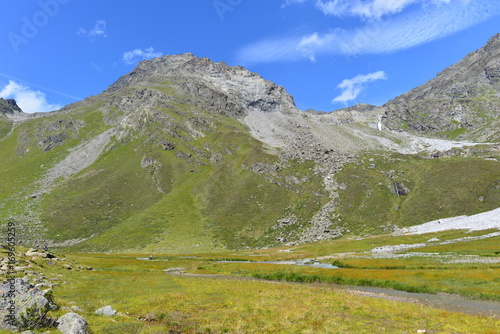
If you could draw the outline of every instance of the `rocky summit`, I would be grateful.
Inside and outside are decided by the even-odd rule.
[[[485,46],[439,74],[437,78],[379,107],[362,104],[328,113],[299,110],[285,89],[240,66],[232,66],[187,54],[168,56],[144,61],[101,93],[47,114],[26,115],[10,100],[0,100],[0,219],[16,225],[19,239],[27,246],[43,245],[77,251],[113,251],[197,253],[224,249],[264,248],[358,235],[377,234],[445,217],[495,210],[500,199],[498,130],[499,96],[499,35],[495,35]]]
[[[7,116],[22,113],[22,111],[19,107],[14,99],[6,99],[0,98],[0,117],[3,116]]]
[[[454,139],[471,139],[479,141],[498,141],[500,137],[498,130],[500,126],[498,122],[498,115],[500,111],[500,52],[500,34],[496,34],[480,49],[467,55],[464,59],[440,72],[437,77],[422,85],[388,102],[384,106],[386,110],[384,117],[384,125],[391,129],[400,130],[407,130],[414,133],[431,134],[436,136]]]

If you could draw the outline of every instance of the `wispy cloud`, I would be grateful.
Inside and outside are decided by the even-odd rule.
[[[146,49],[136,49],[123,53],[122,58],[122,60],[125,64],[130,65],[134,64],[142,60],[146,59],[150,59],[163,56],[163,54],[164,53],[155,51],[153,47],[150,47]]]
[[[316,8],[323,12],[326,15],[332,15],[337,17],[356,16],[371,19],[375,18],[378,19],[384,16],[399,13],[409,6],[420,3],[424,5],[433,4],[448,3],[454,0],[314,0]],[[282,6],[284,8],[294,4],[304,3],[312,0],[285,0]]]
[[[316,7],[321,10],[325,14],[339,17],[346,16],[358,16],[366,18],[380,18],[385,15],[395,14],[400,12],[405,8],[415,3],[422,2],[430,2],[427,0],[426,1],[420,0],[374,0],[370,1],[352,0],[329,0],[331,1],[316,0]],[[433,0],[441,2],[443,1],[447,2],[450,0]]]
[[[104,38],[108,37],[106,32],[106,28],[107,24],[105,20],[97,20],[93,28],[88,30],[89,29],[80,28],[77,32],[78,35],[91,38]]]
[[[285,0],[281,7],[284,8],[291,5],[299,3],[303,3],[307,1],[310,1],[308,0]]]
[[[102,67],[98,65],[93,62],[90,63],[91,68],[92,68],[97,71],[100,72],[103,70]]]
[[[34,90],[27,86],[22,85],[17,83],[13,81],[9,81],[9,83],[2,88],[0,92],[0,98],[14,98],[21,109],[26,113],[45,112],[61,109],[63,105],[56,104],[52,104],[47,102],[45,94],[39,91]]]
[[[342,103],[347,105],[347,102],[355,100],[363,91],[368,83],[379,80],[386,80],[388,75],[383,71],[379,71],[363,75],[360,74],[353,78],[349,79],[345,79],[336,87],[342,91],[340,95],[336,97],[332,100],[332,103]]]
[[[500,0],[429,0],[424,3],[420,0],[388,0],[356,1],[338,0],[328,1],[316,0],[315,6],[321,8],[325,15],[346,16],[357,16],[361,18],[359,27],[344,29],[334,27],[328,32],[316,32],[307,35],[268,39],[249,45],[238,51],[238,60],[243,64],[306,59],[315,60],[320,55],[348,55],[388,53],[406,49],[444,37],[465,29],[492,17],[500,14]],[[302,1],[290,0],[283,4],[288,5]]]

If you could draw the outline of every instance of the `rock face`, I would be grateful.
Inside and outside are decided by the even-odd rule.
[[[84,318],[76,313],[72,312],[64,315],[57,320],[58,324],[58,329],[64,334],[91,334],[92,332],[88,324]]]
[[[422,133],[436,135],[453,139],[458,138],[474,139],[482,141],[492,141],[500,139],[500,135],[498,131],[498,114],[500,110],[500,33],[491,38],[485,46],[476,51],[469,54],[459,62],[447,68],[430,81],[388,102],[384,106],[386,110],[383,123],[387,128],[397,130],[407,130],[414,133]]]
[[[53,325],[54,321],[46,316],[48,311],[57,309],[57,305],[53,302],[51,290],[47,290],[41,291],[33,285],[21,279],[16,279],[0,286],[0,290],[2,294],[0,301],[0,328],[16,331],[21,331],[27,329],[32,329],[40,327],[49,327]]]
[[[232,67],[227,65],[223,62],[216,63],[207,58],[199,58],[189,53],[179,55],[167,56],[143,61],[130,73],[122,77],[103,93],[112,93],[129,86],[159,84],[168,82],[178,93],[188,95],[191,99],[195,98],[200,106],[207,107],[223,114],[234,116],[242,116],[253,110],[269,112],[277,111],[284,112],[297,111],[293,99],[283,88],[240,66]]]
[[[19,107],[14,99],[6,99],[0,98],[0,115],[6,115],[8,116],[22,113],[22,111],[20,107]]]

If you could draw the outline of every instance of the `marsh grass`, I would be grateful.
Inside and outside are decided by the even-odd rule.
[[[320,260],[339,267],[342,269],[328,269],[300,266],[265,263],[214,263],[198,264],[202,269],[192,272],[253,277],[272,280],[295,282],[318,282],[391,288],[412,292],[428,292],[432,293],[443,292],[452,293],[475,299],[500,300],[500,290],[497,285],[500,280],[500,263],[484,263],[471,261],[466,263],[454,262],[461,254],[472,255],[494,256],[498,246],[498,238],[494,237],[481,240],[456,243],[440,246],[432,246],[415,249],[423,255],[397,258],[371,258],[369,250],[382,245],[391,245],[421,243],[435,237],[442,241],[462,238],[466,236],[479,236],[494,232],[491,230],[469,233],[462,231],[450,231],[423,235],[403,236],[386,236],[372,237],[356,240],[342,239],[287,248],[262,250],[245,257],[235,255],[233,256],[255,262],[312,258],[328,255],[333,258]],[[443,257],[438,253],[443,252]]]
[[[191,258],[187,259],[171,258],[167,261],[138,261],[135,254],[120,255],[90,254],[68,254],[68,260],[86,266],[93,266],[93,271],[63,271],[63,277],[69,284],[54,287],[54,293],[60,306],[77,305],[84,309],[83,315],[87,320],[95,333],[135,333],[139,334],[168,333],[374,333],[390,332],[394,333],[415,332],[421,328],[430,332],[459,332],[492,333],[498,321],[493,318],[465,315],[431,308],[421,305],[365,297],[338,290],[334,286],[313,283],[309,284],[170,276],[161,271],[168,267],[181,267],[196,266],[203,263],[228,269],[228,266],[249,266],[248,262],[225,264]],[[93,310],[106,305],[112,305],[120,314],[112,317],[96,316]],[[296,272],[294,277],[312,277],[310,273]],[[51,314],[56,318],[67,311],[60,310]]]

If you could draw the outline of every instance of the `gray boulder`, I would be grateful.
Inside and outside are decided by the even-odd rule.
[[[86,320],[81,316],[76,313],[72,312],[64,315],[58,319],[58,329],[64,334],[91,334],[92,332]]]
[[[71,309],[76,312],[84,312],[84,310],[79,307],[75,305],[71,306]]]
[[[47,290],[41,291],[32,284],[19,278],[14,279],[16,280],[8,281],[0,286],[0,328],[18,332],[36,328],[49,327],[53,327],[55,323],[53,319],[46,316],[47,312],[58,308],[52,298],[52,290]]]
[[[94,313],[100,315],[108,316],[112,316],[117,313],[116,312],[109,304],[108,306],[102,307],[96,310]]]

